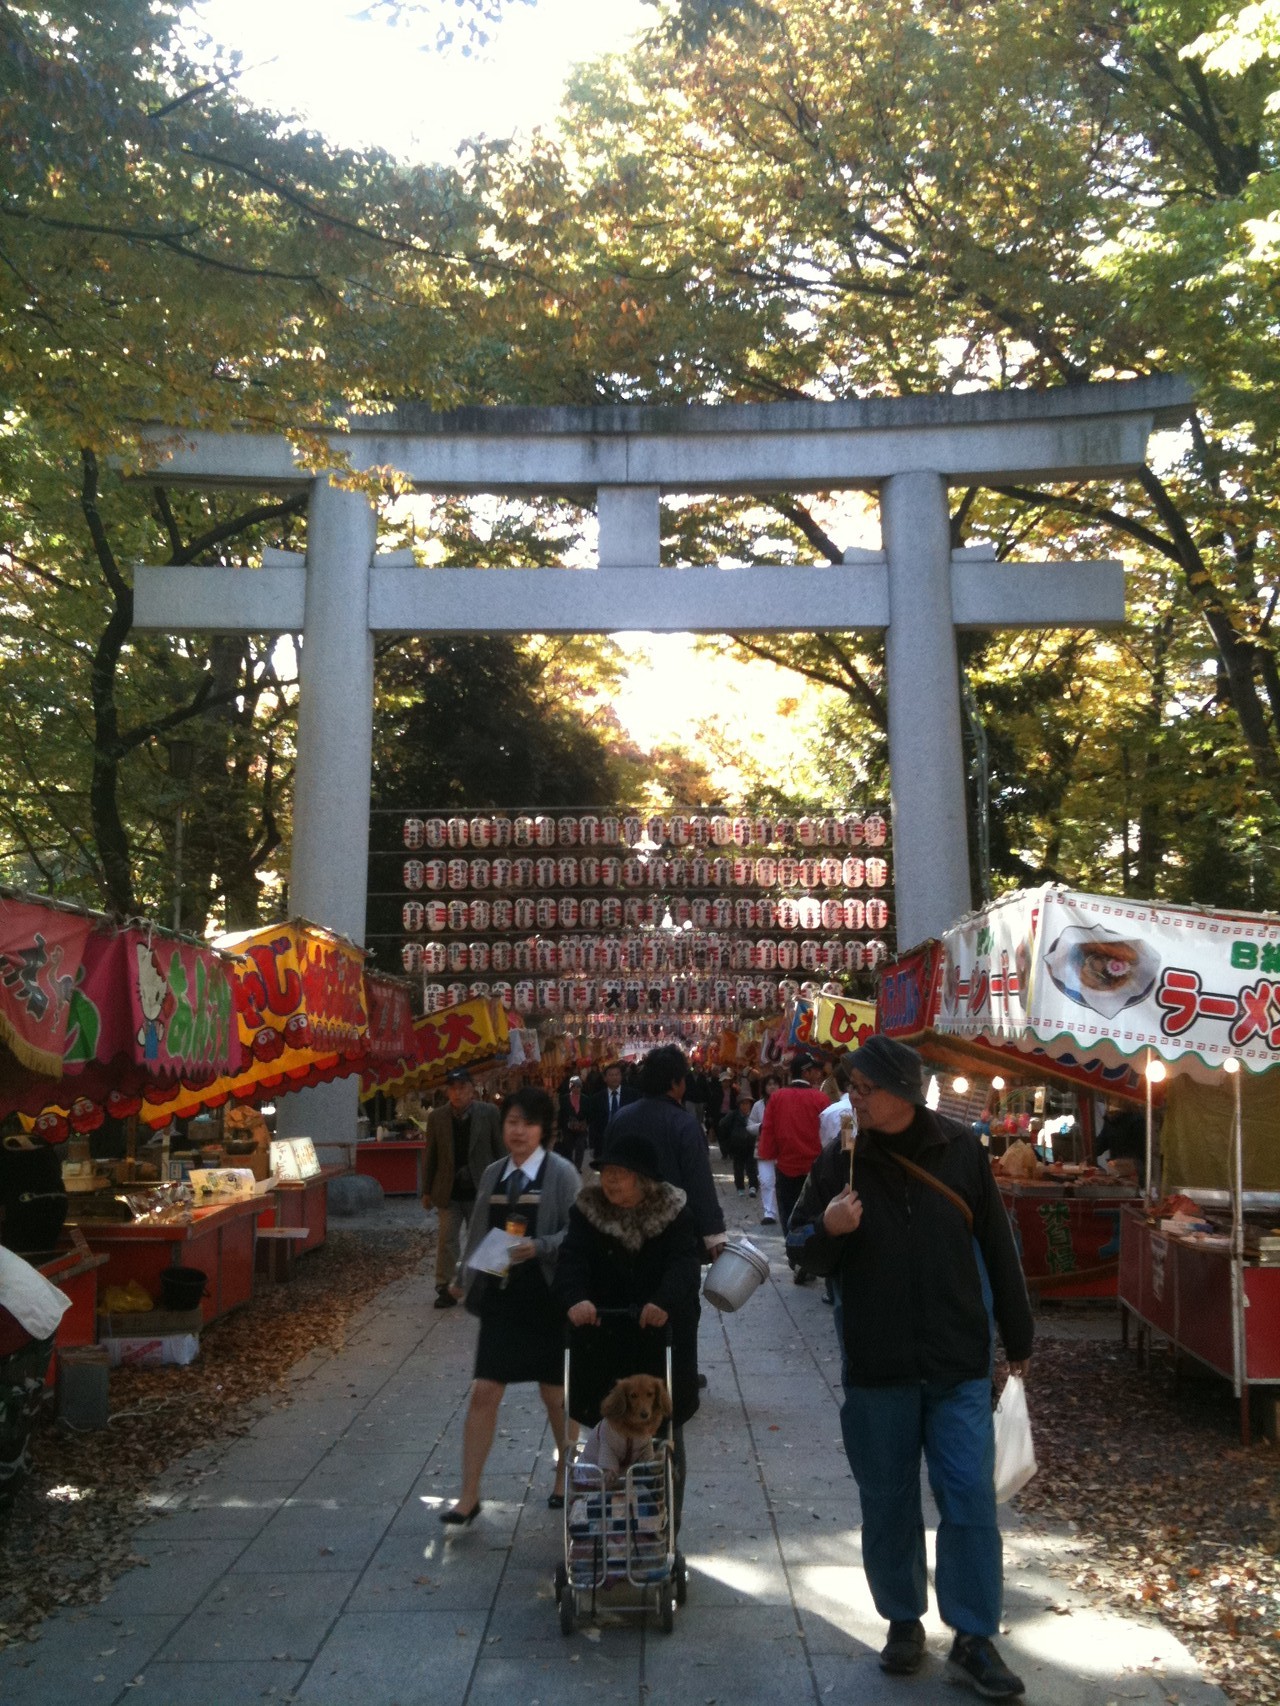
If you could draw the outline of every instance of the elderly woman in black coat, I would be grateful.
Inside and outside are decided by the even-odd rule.
[[[621,1135],[606,1143],[599,1182],[584,1185],[576,1200],[559,1256],[553,1290],[573,1327],[569,1414],[588,1429],[600,1420],[600,1403],[618,1379],[638,1372],[665,1376],[666,1328],[672,1342],[673,1474],[678,1524],[684,1484],[683,1425],[698,1409],[697,1348],[702,1243],[682,1190],[662,1180],[655,1146],[642,1135]],[[630,1315],[600,1318],[604,1310],[627,1310]]]

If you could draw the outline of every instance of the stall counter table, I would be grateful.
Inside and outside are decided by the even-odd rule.
[[[382,1187],[387,1196],[418,1195],[420,1159],[426,1147],[424,1139],[390,1139],[359,1142],[356,1148],[356,1172],[374,1178]]]
[[[98,1270],[107,1264],[107,1256],[93,1253],[86,1245],[62,1252],[39,1266],[39,1272],[70,1299],[71,1307],[65,1311],[56,1331],[54,1352],[46,1376],[46,1385],[52,1387],[56,1380],[58,1352],[93,1345],[97,1338]]]
[[[1121,1209],[1136,1199],[1136,1192],[1120,1187],[1110,1190],[1059,1183],[998,1180],[1001,1197],[1010,1218],[1028,1287],[1041,1299],[1056,1300],[1116,1297],[1118,1283]]]
[[[1122,1217],[1119,1292],[1126,1343],[1130,1316],[1168,1340],[1176,1352],[1184,1352],[1229,1380],[1233,1379],[1231,1258],[1228,1250],[1162,1234],[1138,1208],[1128,1207]],[[1280,1385],[1280,1268],[1246,1264],[1243,1269],[1244,1307],[1244,1367],[1242,1372],[1241,1433],[1246,1444],[1250,1437],[1249,1388],[1254,1385]]]
[[[201,1306],[205,1325],[252,1299],[256,1225],[262,1202],[258,1197],[194,1210],[190,1225],[154,1225],[84,1221],[79,1227],[91,1250],[107,1258],[102,1284],[123,1286],[136,1279],[158,1303],[161,1272],[171,1265],[200,1269],[208,1275],[208,1289]]]
[[[328,1165],[313,1177],[302,1181],[276,1181],[269,1205],[259,1216],[259,1224],[264,1227],[305,1229],[306,1237],[295,1244],[295,1255],[323,1246],[327,1235],[327,1197],[329,1180],[351,1170],[343,1165]]]

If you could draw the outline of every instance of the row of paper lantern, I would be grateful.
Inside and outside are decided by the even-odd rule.
[[[402,905],[402,926],[407,933],[520,932],[555,929],[638,929],[658,927],[668,915],[662,903],[652,901],[542,896],[538,898],[406,901]],[[673,902],[669,909],[672,927],[662,933],[679,937],[702,930],[881,931],[888,927],[889,907],[885,899],[850,896],[820,900],[808,896],[777,899],[700,899]]]
[[[406,890],[455,891],[594,887],[655,888],[666,890],[736,887],[883,888],[888,884],[889,868],[886,858],[857,856],[810,858],[740,856],[735,858],[652,859],[585,856],[538,857],[406,860],[403,865],[403,880]]]
[[[471,971],[546,973],[557,971],[594,972],[680,970],[693,969],[715,971],[825,970],[835,973],[864,971],[878,963],[875,942],[807,939],[799,943],[787,940],[712,939],[704,943],[664,942],[651,937],[622,942],[605,938],[523,939],[516,941],[405,944],[412,970],[430,974]]]
[[[428,1013],[472,999],[492,998],[518,1014],[573,1012],[586,1014],[604,1010],[696,1012],[767,1012],[786,1006],[778,984],[762,979],[696,979],[678,983],[647,984],[638,979],[606,983],[589,980],[548,979],[424,985],[424,1007]]]
[[[757,941],[717,942],[698,955],[690,954],[678,960],[664,960],[646,951],[657,944],[637,942],[638,954],[600,953],[603,943],[588,948],[581,942],[553,942],[541,937],[534,942],[505,943],[406,943],[401,950],[405,971],[427,975],[483,971],[527,973],[645,971],[649,972],[802,971],[844,975],[876,969],[888,956],[887,944],[879,938],[866,941]]]
[[[708,816],[702,815],[641,818],[637,815],[531,816],[407,817],[403,825],[403,844],[409,849],[536,847],[635,847],[642,842],[677,847],[733,846],[880,847],[887,842],[888,826],[880,812],[865,815],[787,818]]]

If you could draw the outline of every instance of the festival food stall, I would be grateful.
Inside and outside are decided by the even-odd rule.
[[[477,1067],[508,1058],[510,1025],[501,1003],[489,998],[477,998],[425,1015],[413,1023],[411,1048],[395,1060],[366,1070],[361,1091],[367,1098],[377,1094],[397,1097],[434,1088],[443,1083],[448,1071],[459,1066]],[[419,1167],[425,1144],[421,1136],[392,1135],[357,1144],[356,1170],[377,1180],[387,1195],[416,1195],[419,1190]]]
[[[993,976],[986,964],[985,910],[946,933],[942,940],[922,944],[886,968],[878,995],[877,1022],[881,1031],[917,1048],[930,1063],[954,1075],[985,1077],[998,1101],[1023,1085],[1078,1092],[1081,1118],[1088,1128],[1091,1096],[1131,1101],[1143,1095],[1140,1083],[1128,1065],[1112,1066],[1067,1052],[1056,1058],[1041,1048],[1018,1048],[991,1024],[992,1004],[1018,998],[1024,983],[1016,962],[1010,970],[1000,961]],[[1026,1140],[1014,1143],[1008,1171],[1000,1157],[995,1162],[997,1182],[1012,1224],[1028,1286],[1040,1298],[1053,1301],[1116,1296],[1118,1282],[1120,1206],[1138,1197],[1132,1178],[1085,1163],[1042,1163]],[[1014,1124],[1023,1139],[1031,1135],[1025,1115]],[[951,995],[943,1018],[944,985]]]
[[[1147,1186],[1144,1198],[1120,1205],[1118,1296],[1127,1316],[1230,1379],[1241,1404],[1242,1435],[1250,1436],[1249,1387],[1280,1384],[1280,1265],[1280,1204],[1274,1095],[1267,1077],[1280,1063],[1280,918],[1147,903],[1049,888],[1006,896],[946,934],[937,1030],[1113,1075],[1139,1068],[1147,1115]],[[1157,1188],[1156,1100],[1166,1084],[1163,1176]]]
[[[171,1095],[181,1084],[204,1085],[241,1062],[233,1015],[231,960],[217,950],[145,924],[119,924],[84,910],[3,889],[0,905],[0,1117],[23,1116],[7,1143],[62,1146],[101,1127],[109,1116],[126,1120],[137,1113],[147,1091]],[[43,1264],[43,1271],[73,1299],[58,1331],[63,1346],[92,1343],[98,1284],[113,1279],[113,1254],[92,1234],[105,1214],[118,1223],[131,1217],[92,1162],[63,1168],[71,1200],[72,1248]],[[121,1186],[139,1186],[136,1165],[129,1159],[119,1168]],[[111,1238],[129,1230],[123,1224],[112,1224]]]

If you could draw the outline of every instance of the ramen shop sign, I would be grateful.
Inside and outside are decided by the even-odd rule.
[[[1150,1054],[1189,1066],[1204,1077],[1231,1055],[1256,1072],[1280,1063],[1280,921],[1272,917],[1153,905],[1051,888],[1009,895],[945,934],[938,1031],[1047,1053],[1140,1063]]]

